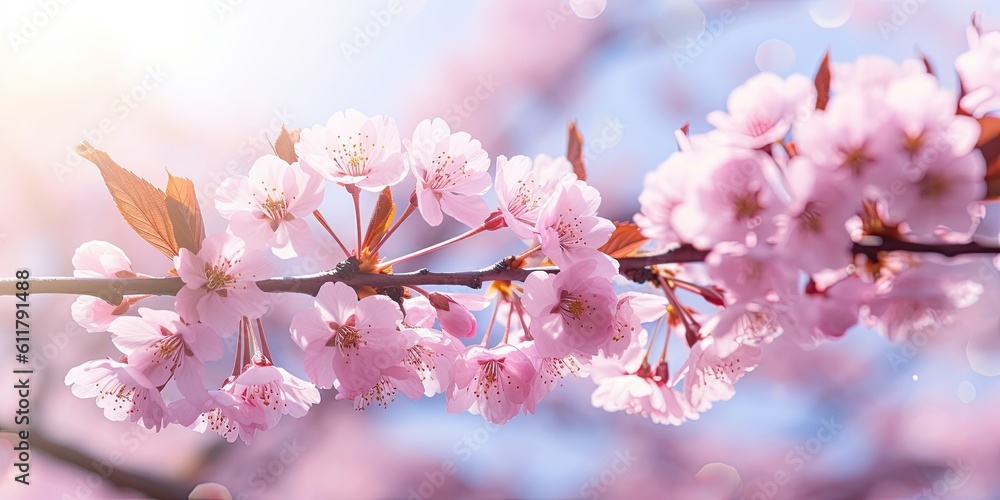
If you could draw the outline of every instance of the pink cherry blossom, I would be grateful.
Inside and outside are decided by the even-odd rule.
[[[270,246],[275,255],[281,258],[290,258],[302,255],[314,245],[315,241],[307,223],[304,219],[317,209],[322,201],[324,188],[323,178],[314,172],[303,170],[297,162],[290,165],[276,155],[265,155],[255,161],[249,172],[249,176],[237,176],[226,179],[218,189],[215,204],[220,213],[230,221],[229,231],[243,239],[252,247]]]
[[[203,323],[215,328],[227,336],[233,331],[242,316],[254,318],[262,316],[268,308],[268,296],[257,287],[256,281],[271,277],[272,270],[269,262],[262,253],[246,248],[243,240],[228,233],[217,233],[206,238],[200,251],[196,254],[182,248],[174,263],[179,275],[186,285],[177,292],[176,310],[186,321]]]
[[[954,231],[966,233],[973,229],[971,204],[983,199],[987,188],[983,180],[986,173],[986,166],[982,154],[974,152],[958,157],[944,152],[936,156],[915,183],[899,183],[896,190],[885,195],[887,214],[890,221],[905,222],[915,235],[922,236],[933,235],[937,226],[944,226]]]
[[[128,258],[122,250],[112,244],[101,241],[89,241],[77,248],[72,259],[75,277],[86,278],[133,278],[137,277]],[[125,296],[119,305],[113,305],[97,297],[89,296],[79,296],[71,307],[72,316],[77,323],[89,332],[98,332],[105,331],[114,319],[126,313],[131,306],[147,296]]]
[[[672,155],[655,170],[645,175],[642,191],[639,196],[640,212],[633,217],[645,237],[655,240],[662,248],[682,241],[674,230],[673,217],[674,210],[687,201],[687,188],[697,157],[695,153],[683,150]]]
[[[816,92],[813,82],[801,75],[793,75],[784,80],[772,73],[762,73],[752,77],[730,94],[727,104],[728,112],[714,111],[707,116],[707,121],[716,127],[723,134],[717,135],[723,144],[752,149],[757,149],[784,139],[794,123],[807,117],[815,107]]]
[[[250,415],[250,420],[263,431],[276,425],[283,415],[299,418],[306,414],[310,406],[320,401],[319,393],[315,386],[290,374],[282,368],[275,366],[263,356],[257,355],[244,369],[224,390],[231,393],[243,402],[245,412]]]
[[[611,283],[613,268],[602,260],[584,260],[574,264],[555,275],[540,271],[532,272],[524,283],[524,305],[532,320],[531,333],[540,356],[560,358],[571,354],[586,359],[596,354],[615,335],[613,324],[617,302],[617,296]]]
[[[921,73],[896,80],[890,84],[885,95],[884,104],[892,114],[892,126],[885,133],[896,134],[896,128],[902,133],[897,135],[900,148],[910,155],[910,161],[905,170],[911,181],[925,169],[940,154],[961,156],[970,153],[979,139],[980,125],[973,117],[956,115],[957,100],[953,91],[941,87],[933,75]]]
[[[703,326],[702,333],[713,336],[719,356],[726,356],[742,344],[757,345],[769,343],[782,334],[785,329],[785,325],[790,324],[792,320],[786,305],[778,304],[765,301],[740,302],[727,306],[726,309],[711,317]]]
[[[608,411],[619,411],[631,406],[630,399],[647,397],[651,392],[651,386],[636,375],[645,362],[645,346],[648,340],[648,334],[644,329],[640,329],[618,358],[601,355],[593,357],[590,361],[588,372],[591,379],[599,386],[592,395],[592,402],[595,407],[602,408]]]
[[[409,367],[397,365],[381,370],[379,379],[372,388],[365,392],[360,393],[353,398],[355,409],[360,411],[366,409],[373,403],[384,408],[394,401],[397,391],[401,391],[411,399],[418,399],[424,395],[424,387],[420,375]],[[337,394],[336,399],[347,399],[346,392],[342,391]],[[339,382],[335,382],[335,388],[340,392]]]
[[[465,346],[456,338],[446,333],[426,328],[413,328],[404,331],[411,336],[413,345],[407,348],[405,357],[401,364],[417,374],[423,386],[423,394],[429,397],[445,391],[450,383],[451,368],[456,358],[465,350]]]
[[[736,243],[724,242],[716,245],[705,259],[709,274],[716,282],[727,290],[737,300],[763,300],[773,293],[780,297],[796,293],[798,277],[798,270],[779,259],[773,247],[763,244],[750,247]]]
[[[874,55],[864,55],[851,62],[831,62],[831,89],[837,94],[848,92],[870,92],[880,97],[892,83],[899,79],[922,74],[926,74],[926,66],[922,61],[915,59],[906,59],[900,63],[885,57]]]
[[[328,179],[343,185],[351,185],[370,191],[377,192],[402,180],[406,174],[406,168],[402,160],[399,132],[393,119],[379,115],[369,118],[357,110],[350,109],[332,115],[325,127],[319,125],[301,131],[301,139],[294,147],[301,162],[311,167]]]
[[[503,424],[516,416],[529,396],[536,373],[536,369],[530,359],[517,347],[507,344],[503,344],[490,349],[477,346],[468,347],[456,360],[452,368],[451,380],[447,392],[447,410],[451,413],[469,411],[474,414],[480,414],[488,421],[495,424]]]
[[[916,267],[902,272],[894,277],[884,277],[863,301],[862,318],[867,325],[875,327],[892,341],[898,341],[919,334],[928,335],[936,333],[940,327],[954,322],[961,310],[975,304],[984,290],[983,283],[959,274],[953,274],[949,266],[925,262]]]
[[[778,252],[781,260],[793,264],[809,273],[816,273],[826,269],[844,268],[852,262],[851,248],[852,242],[844,223],[861,209],[861,194],[853,191],[827,173],[818,170],[805,157],[797,157],[790,162],[786,179],[792,200],[779,220]]]
[[[863,193],[872,188],[880,190],[889,189],[893,182],[907,179],[912,168],[907,151],[903,147],[903,136],[891,111],[884,105],[880,94],[871,89],[859,89],[840,94],[831,100],[825,111],[815,113],[796,130],[796,143],[799,152],[813,162],[815,166],[829,171],[850,186],[853,191]]]
[[[680,392],[672,387],[666,375],[666,364],[661,364],[652,369],[645,359],[645,351],[643,347],[646,341],[646,334],[643,330],[632,345],[628,347],[620,358],[595,357],[591,362],[590,376],[598,385],[591,397],[593,406],[612,412],[620,411],[646,416],[656,423],[671,425],[678,425],[689,419],[697,419],[698,415]]]
[[[475,318],[466,304],[455,300],[459,294],[448,294],[434,292],[429,294],[428,299],[443,330],[449,334],[461,338],[466,338],[474,336],[477,330],[477,326]],[[473,307],[477,310],[483,309],[489,303],[482,296],[470,294],[460,294],[465,296],[472,295],[478,300]]]
[[[331,388],[336,380],[345,398],[354,399],[357,395],[369,392],[379,380],[383,370],[400,363],[406,354],[406,338],[396,329],[403,316],[398,305],[390,298],[380,294],[359,299],[355,291],[344,283],[325,283],[317,294],[314,307],[301,312],[292,319],[290,328],[293,338],[303,350],[306,375],[320,388]]]
[[[145,376],[154,387],[161,387],[172,378],[177,382],[179,391],[186,397],[202,401],[206,392],[201,380],[203,362],[219,359],[223,353],[223,345],[217,333],[201,324],[188,325],[174,312],[142,308],[138,310],[140,317],[120,317],[109,326],[109,331],[114,334],[112,341],[127,357],[129,366]]]
[[[759,152],[730,148],[718,147],[692,153],[684,163],[684,171],[678,173],[679,177],[690,177],[679,182],[687,183],[686,199],[671,211],[670,225],[680,239],[701,248],[709,248],[722,241],[744,242],[752,232],[759,239],[767,238],[774,230],[773,218],[784,209],[765,176],[765,170],[776,168],[770,156]]]
[[[576,178],[568,161],[563,158],[553,159],[541,154],[536,160],[533,170],[531,160],[524,156],[514,156],[509,160],[504,156],[497,156],[495,189],[499,203],[499,208],[507,225],[521,238],[530,239],[534,237],[534,231],[540,212],[559,184],[575,182]]]
[[[638,413],[642,415],[648,415],[652,422],[665,425],[679,425],[689,420],[697,420],[700,416],[691,405],[683,394],[668,383],[654,382],[656,384],[649,398],[648,404]],[[661,371],[665,371],[665,363],[658,366]]]
[[[560,358],[540,356],[534,346],[534,342],[528,341],[517,346],[535,365],[536,373],[529,397],[524,401],[523,414],[534,414],[538,403],[554,389],[557,385],[561,385],[564,378],[571,375],[579,375],[583,369],[580,362],[571,355]]]
[[[127,419],[133,422],[140,422],[145,428],[159,430],[167,423],[166,418],[167,408],[159,391],[143,374],[124,363],[107,359],[87,362],[69,370],[65,378],[65,385],[71,385],[72,394],[80,398],[96,398],[96,405],[103,409],[105,417],[113,421],[122,421]]]
[[[564,184],[557,187],[552,197],[543,207],[536,222],[535,231],[539,236],[543,251],[557,266],[564,267],[579,260],[598,257],[600,246],[607,242],[614,230],[614,225],[610,220],[595,216],[601,201],[599,192],[582,181],[577,181],[571,184]]]
[[[801,298],[792,300],[791,313],[795,327],[787,329],[786,334],[804,348],[813,348],[823,342],[840,338],[852,327],[858,323],[859,311],[863,297],[867,296],[872,285],[864,282],[856,276],[848,276],[821,289],[814,287],[807,287],[806,293]]]
[[[133,278],[137,276],[128,257],[121,249],[110,243],[95,240],[87,242],[77,248],[72,259],[75,277],[105,278],[109,277],[128,278]]]
[[[711,337],[709,337],[698,342],[692,347],[687,360],[675,377],[684,377],[684,396],[695,410],[703,412],[711,408],[713,402],[728,400],[735,394],[734,384],[744,375],[755,368],[759,364],[761,352],[760,348],[747,344],[742,344],[733,351],[724,356],[720,355]]]
[[[169,407],[169,413],[172,419],[181,425],[192,428],[196,431],[203,433],[207,430],[211,430],[232,443],[238,438],[242,439],[244,443],[250,444],[260,428],[253,420],[253,415],[258,413],[244,400],[236,395],[231,391],[235,377],[229,377],[221,389],[208,391],[209,399],[201,405],[195,405],[189,400],[183,399],[172,402]]]
[[[961,102],[962,108],[976,116],[981,116],[988,112],[1000,109],[1000,63],[1000,31],[993,31],[982,33],[972,26],[969,31],[969,42],[970,50],[958,56],[955,61],[955,67],[961,80],[962,87],[966,93]]]
[[[416,128],[411,142],[405,142],[410,166],[417,180],[416,189],[418,208],[425,221],[432,226],[438,226],[443,220],[442,212],[471,227],[480,227],[491,211],[481,196],[489,190],[492,180],[488,173],[490,160],[480,143],[465,132],[452,133],[444,119],[423,120]]]
[[[247,444],[251,443],[257,432],[271,428],[278,423],[283,415],[299,418],[306,414],[310,406],[320,401],[320,396],[315,386],[290,374],[282,368],[274,366],[267,358],[258,354],[238,374],[227,378],[221,389],[208,392],[209,397],[202,403],[196,404],[186,399],[176,401],[169,406],[171,417],[183,426],[191,426],[198,432],[211,430],[233,443],[238,437]]]
[[[615,314],[613,324],[613,334],[605,343],[601,348],[600,354],[606,357],[620,357],[642,329],[641,325],[642,321],[632,306],[630,298],[626,296],[619,295],[615,310]]]

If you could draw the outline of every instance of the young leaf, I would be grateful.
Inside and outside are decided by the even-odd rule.
[[[583,138],[577,127],[576,122],[574,121],[569,123],[568,128],[568,135],[567,158],[572,165],[574,172],[579,180],[586,180],[586,174],[582,151],[583,145]]]
[[[985,176],[985,180],[987,188],[985,199],[990,200],[1000,198],[1000,118],[985,116],[978,120],[981,126],[981,135],[977,144],[977,147],[983,155],[986,161],[987,169]]]
[[[380,242],[390,227],[393,221],[395,212],[395,204],[393,203],[390,189],[386,187],[381,192],[372,213],[362,247],[371,249]]]
[[[197,199],[193,182],[189,179],[173,176],[168,171],[168,182],[166,190],[166,206],[173,228],[173,232],[178,246],[196,253],[200,250],[202,241],[206,238],[203,219]]]
[[[599,250],[615,259],[634,256],[640,247],[648,241],[648,238],[644,237],[636,224],[620,222],[615,222],[615,229],[610,238]]]
[[[138,176],[115,163],[108,154],[95,148],[89,142],[85,141],[76,146],[76,153],[92,162],[99,168],[108,190],[125,221],[144,239],[169,258],[177,256],[178,248],[166,203],[166,194]]]
[[[830,62],[829,58],[830,54],[828,50],[822,60],[814,80],[815,86],[817,93],[816,110],[825,110],[829,100],[830,94],[831,79]]]
[[[275,154],[290,164],[297,161],[297,156],[294,150],[294,144],[299,142],[301,129],[296,129],[290,132],[282,125],[281,130],[275,142],[273,147]]]

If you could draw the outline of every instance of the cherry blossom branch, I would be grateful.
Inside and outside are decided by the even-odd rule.
[[[127,488],[151,498],[186,498],[193,489],[195,485],[181,484],[175,480],[170,481],[125,470],[118,466],[111,467],[102,461],[77,449],[52,440],[39,432],[32,430],[31,435],[31,444],[36,448],[59,460],[76,466],[89,472],[99,474],[110,483],[120,488]]]
[[[348,259],[332,270],[307,275],[273,278],[256,282],[262,291],[276,293],[301,293],[315,296],[321,286],[328,282],[342,282],[351,286],[367,286],[382,288],[429,285],[455,285],[478,289],[487,281],[523,281],[533,271],[559,272],[557,267],[511,269],[513,257],[507,257],[493,266],[473,271],[453,272],[432,272],[426,269],[406,273],[384,274],[360,274]],[[175,295],[184,284],[179,277],[149,278],[91,278],[56,277],[52,278],[31,278],[29,292],[33,294],[66,294],[95,296],[113,303],[119,303],[123,295]],[[985,246],[978,243],[950,244],[928,244],[869,238],[865,241],[853,243],[852,253],[874,258],[881,252],[900,251],[915,253],[934,253],[950,257],[972,254],[1000,254],[1000,247]],[[684,245],[672,249],[639,256],[618,259],[621,274],[638,281],[649,279],[649,265],[702,262],[710,251]],[[17,278],[0,279],[0,295],[14,295],[25,291],[16,289]]]

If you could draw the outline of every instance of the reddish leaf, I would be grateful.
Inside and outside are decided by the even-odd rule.
[[[362,248],[372,249],[380,242],[389,229],[393,221],[395,212],[395,204],[393,203],[390,189],[386,186],[380,194],[373,211],[370,220],[363,243]]]
[[[831,77],[829,51],[827,51],[822,60],[814,80],[815,86],[817,93],[816,110],[825,110],[829,100],[830,94]]]
[[[106,152],[95,149],[89,142],[84,141],[75,148],[77,153],[97,166],[116,205],[126,222],[144,239],[168,257],[171,258],[177,255],[178,248],[166,203],[166,194],[138,176],[115,163]]]
[[[283,125],[273,147],[275,154],[290,164],[297,161],[297,156],[294,150],[295,143],[299,142],[301,129],[296,129],[290,132]]]
[[[568,128],[568,144],[566,157],[572,165],[574,172],[579,180],[586,180],[586,174],[582,151],[583,145],[583,138],[574,121],[569,123]]]
[[[168,171],[168,182],[166,192],[166,206],[173,228],[173,232],[178,246],[196,253],[200,250],[201,244],[205,238],[205,232],[203,219],[197,199],[193,182],[188,179],[172,176]]]
[[[614,230],[610,238],[599,250],[615,259],[634,256],[638,250],[649,239],[642,235],[637,225],[630,223],[616,222]]]
[[[926,72],[931,75],[934,75],[934,71],[930,62],[926,55],[918,50],[917,53],[924,64]]]
[[[990,200],[1000,198],[1000,118],[986,116],[978,119],[981,126],[981,134],[977,146],[983,155],[985,159],[987,167],[985,178],[987,189],[985,199]]]

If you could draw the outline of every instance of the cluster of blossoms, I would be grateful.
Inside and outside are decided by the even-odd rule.
[[[283,134],[286,146],[256,160],[246,175],[228,179],[219,187],[214,205],[229,222],[228,230],[205,237],[195,249],[179,248],[172,264],[183,283],[172,312],[132,307],[147,296],[125,296],[119,305],[83,296],[73,306],[73,317],[90,332],[110,331],[122,357],[88,362],[70,371],[65,380],[78,397],[94,397],[109,419],[139,421],[149,429],[175,423],[247,442],[287,414],[300,418],[330,388],[359,408],[388,405],[399,391],[412,399],[444,393],[448,411],[479,414],[492,423],[505,423],[519,413],[534,413],[540,401],[566,376],[590,377],[597,385],[591,403],[606,410],[640,414],[660,423],[677,425],[733,396],[735,382],[758,365],[762,345],[785,333],[807,348],[841,336],[860,319],[893,339],[937,327],[977,300],[982,288],[972,279],[951,273],[948,262],[890,251],[861,262],[851,245],[876,238],[925,243],[967,241],[977,222],[976,203],[984,198],[986,164],[979,149],[980,118],[1000,102],[996,64],[1000,34],[971,31],[972,49],[955,62],[966,92],[961,100],[940,85],[923,60],[896,62],[874,56],[827,66],[829,89],[802,76],[757,75],[731,93],[727,109],[707,116],[715,130],[701,135],[676,134],[681,150],[647,176],[634,226],[599,217],[600,193],[586,182],[581,164],[566,157],[490,157],[470,134],[451,131],[443,119],[425,120],[403,141],[393,119],[349,110],[333,115],[325,125]],[[317,290],[313,307],[298,312],[288,325],[291,339],[302,351],[307,382],[274,365],[261,319],[273,304],[258,284],[274,275],[268,252],[278,259],[300,258],[320,243],[307,221],[311,216],[332,236],[357,274],[391,274],[397,264],[487,231],[505,231],[528,244],[523,254],[503,260],[506,269],[531,269],[523,281],[492,280],[485,295],[436,292],[415,285],[389,291],[330,279]],[[435,227],[448,216],[471,228],[460,236],[391,260],[379,256],[383,244],[413,212]],[[624,272],[619,261],[637,254],[612,242],[637,227],[658,251],[683,246],[708,251],[703,263],[658,265]],[[105,242],[86,242],[72,261],[80,277],[141,278],[121,250]],[[396,220],[375,217],[363,237],[358,198],[367,190],[392,204],[387,190],[412,174],[416,182],[408,206]],[[354,201],[358,240],[353,249],[333,231],[318,211],[327,188],[344,187]],[[223,357],[223,339],[237,334],[233,373],[220,384],[205,385],[203,364]],[[481,340],[464,343],[480,332],[473,311],[493,308]],[[667,351],[672,344],[688,350],[681,367],[668,366]],[[180,398],[168,403],[162,393],[171,379]],[[498,205],[490,208],[483,196],[493,187]]]

